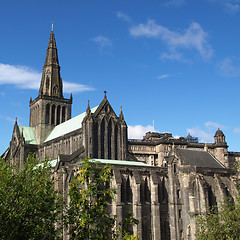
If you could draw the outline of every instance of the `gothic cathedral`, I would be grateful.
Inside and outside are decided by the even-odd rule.
[[[29,127],[19,126],[16,120],[10,145],[3,155],[6,160],[16,162],[22,167],[29,152],[33,152],[41,159],[47,157],[53,162],[54,178],[58,179],[57,186],[67,198],[68,186],[72,176],[76,174],[83,158],[87,157],[103,164],[109,163],[113,165],[113,176],[111,184],[117,191],[115,199],[110,206],[111,212],[117,216],[117,220],[120,224],[127,210],[133,212],[134,217],[139,220],[139,224],[129,230],[138,235],[140,240],[177,240],[181,239],[194,240],[196,229],[196,216],[208,212],[209,208],[215,205],[219,206],[226,195],[235,200],[238,192],[235,175],[231,169],[235,161],[240,160],[240,152],[229,152],[224,133],[218,128],[214,137],[214,143],[200,143],[190,135],[186,137],[174,138],[171,133],[148,132],[142,139],[128,139],[127,128],[122,109],[118,116],[111,106],[107,98],[106,91],[101,104],[91,109],[90,104],[86,102],[86,111],[73,118],[71,116],[72,94],[69,99],[63,97],[63,84],[61,76],[56,43],[53,29],[50,36],[38,97],[30,101],[30,120]],[[68,234],[64,231],[64,239],[68,239]]]

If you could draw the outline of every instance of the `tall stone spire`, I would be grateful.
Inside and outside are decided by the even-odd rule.
[[[30,99],[30,121],[29,126],[35,128],[36,139],[39,143],[43,143],[47,136],[48,136],[55,126],[60,124],[70,119],[71,117],[72,93],[69,100],[63,97],[63,87],[62,80],[60,74],[60,69],[56,44],[55,38],[52,24],[52,28],[48,45],[46,57],[42,75],[41,83],[38,96],[35,100]]]
[[[62,81],[62,79],[60,75],[60,69],[56,44],[54,33],[52,28],[48,45],[46,57],[44,66],[43,67],[43,71],[40,88],[39,92],[39,96],[45,95],[46,96],[54,96],[59,98],[63,98]]]

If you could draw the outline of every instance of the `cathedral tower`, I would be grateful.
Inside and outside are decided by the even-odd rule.
[[[218,129],[215,134],[214,137],[215,142],[213,146],[214,146],[214,154],[217,159],[226,167],[229,167],[228,154],[227,148],[228,148],[227,144],[225,140],[225,136],[222,131],[218,128]]]
[[[34,100],[30,99],[30,126],[35,128],[36,137],[39,143],[43,142],[55,126],[66,121],[71,118],[71,114],[72,94],[68,100],[63,97],[63,88],[62,79],[60,73],[60,69],[56,44],[54,33],[52,28],[49,40],[45,62],[43,70],[40,88],[38,97]]]

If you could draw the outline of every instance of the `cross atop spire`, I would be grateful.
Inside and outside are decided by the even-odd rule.
[[[105,89],[104,94],[105,94],[104,97],[106,100],[107,96],[106,95],[107,91]]]
[[[51,30],[53,31],[53,22],[52,20]]]

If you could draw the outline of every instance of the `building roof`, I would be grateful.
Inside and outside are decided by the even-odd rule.
[[[215,134],[215,138],[217,136],[224,136],[223,132],[218,128],[218,129]]]
[[[18,128],[19,128],[20,137],[23,133],[24,140],[25,138],[25,143],[28,144],[38,144],[36,137],[35,131],[36,130],[32,127],[19,126]]]
[[[83,126],[81,125],[83,120],[86,115],[86,112],[83,113],[73,118],[58,125],[54,127],[54,128],[47,138],[46,138],[44,142],[47,142],[54,139],[67,134],[81,128]],[[97,106],[93,108],[91,110],[92,114],[93,113],[97,110],[98,106]]]
[[[177,148],[176,150],[177,154],[180,158],[183,165],[188,165],[200,167],[219,168],[224,168],[224,166],[215,158],[209,153],[205,151],[201,151],[195,150],[185,149]]]

